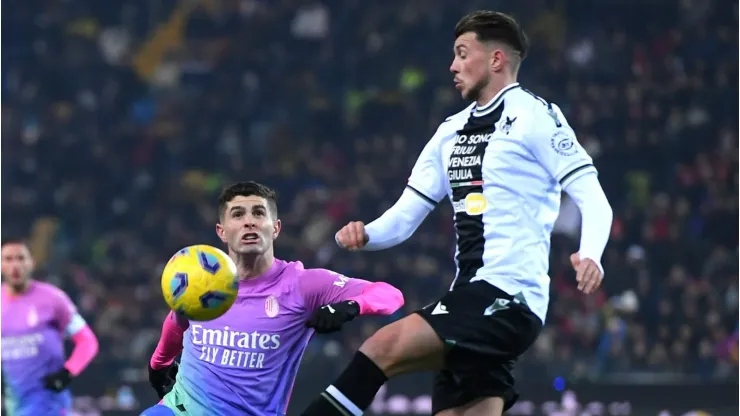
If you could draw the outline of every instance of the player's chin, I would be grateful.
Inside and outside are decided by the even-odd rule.
[[[471,89],[467,89],[463,88],[461,89],[460,90],[461,96],[464,100],[469,101],[474,101],[476,98]]]
[[[12,276],[12,275],[7,278],[8,284],[15,287],[16,286],[22,286],[26,280],[22,277],[18,276]]]
[[[459,92],[463,98],[466,98],[466,89],[463,83],[459,83],[459,82],[454,84],[455,89]]]
[[[253,243],[240,242],[237,247],[236,252],[240,254],[260,254],[265,251],[262,242],[251,242]]]

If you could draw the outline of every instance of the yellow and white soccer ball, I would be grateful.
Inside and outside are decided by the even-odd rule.
[[[217,248],[206,245],[194,245],[180,250],[168,261],[162,273],[161,284],[164,297],[166,302],[172,310],[193,321],[207,321],[215,319],[227,312],[236,300],[238,289],[238,278],[236,265],[228,255]]]

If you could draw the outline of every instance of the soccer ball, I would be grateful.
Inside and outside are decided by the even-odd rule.
[[[232,306],[236,299],[238,291],[238,279],[236,265],[226,253],[214,247],[206,245],[196,245],[181,249],[169,260],[164,269],[161,278],[161,285],[165,301],[173,311],[191,320],[198,321],[207,321],[215,319],[224,314]]]

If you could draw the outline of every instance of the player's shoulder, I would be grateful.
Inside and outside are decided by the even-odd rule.
[[[504,97],[507,109],[523,112],[537,117],[546,116],[553,109],[558,108],[556,104],[538,95],[525,87],[520,85],[519,88],[514,89]]]
[[[53,296],[66,298],[67,296],[63,290],[51,283],[38,281],[33,281],[34,290],[40,293],[48,294]]]
[[[60,288],[50,283],[46,282],[34,281],[33,284],[34,295],[44,299],[69,308],[72,302],[67,294]]]
[[[295,274],[295,280],[297,280],[302,288],[306,289],[316,287],[320,287],[328,283],[329,283],[342,287],[351,279],[348,277],[338,272],[329,269],[321,268],[304,268],[302,263],[296,262],[301,267]]]
[[[331,270],[322,268],[305,268],[301,262],[293,262],[294,265],[293,274],[296,279],[303,280],[308,280],[332,278],[345,278],[341,274]]]
[[[513,120],[519,120],[516,130],[523,129],[522,133],[542,132],[544,131],[553,132],[563,127],[567,127],[567,122],[563,114],[558,105],[539,96],[533,92],[521,86],[505,95],[505,107],[501,118],[511,125]]]
[[[467,106],[462,110],[456,113],[445,118],[438,128],[437,132],[448,132],[446,131],[455,132],[461,129],[467,122],[475,106],[474,102]]]
[[[301,261],[292,261],[288,262],[284,262],[283,276],[295,281],[303,281],[315,279],[323,277],[336,275],[337,273],[327,269],[317,268],[306,268]]]
[[[283,275],[295,278],[297,277],[301,277],[303,273],[305,273],[306,269],[301,261],[291,261],[279,260],[277,259],[274,261],[283,263],[279,265],[284,269],[282,271]]]
[[[472,103],[462,110],[444,119],[435,132],[427,144],[427,147],[432,146],[433,148],[437,148],[445,141],[455,136],[458,131],[463,128],[470,116],[476,103]]]

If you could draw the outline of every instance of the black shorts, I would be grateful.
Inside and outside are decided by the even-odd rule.
[[[506,410],[516,402],[518,395],[514,388],[513,368],[517,358],[529,348],[537,338],[542,327],[540,319],[522,302],[523,298],[512,296],[486,282],[478,281],[457,287],[436,302],[417,311],[431,326],[449,349],[445,359],[445,368],[436,375],[432,399],[433,413],[467,404],[477,399],[492,397],[502,397]]]

